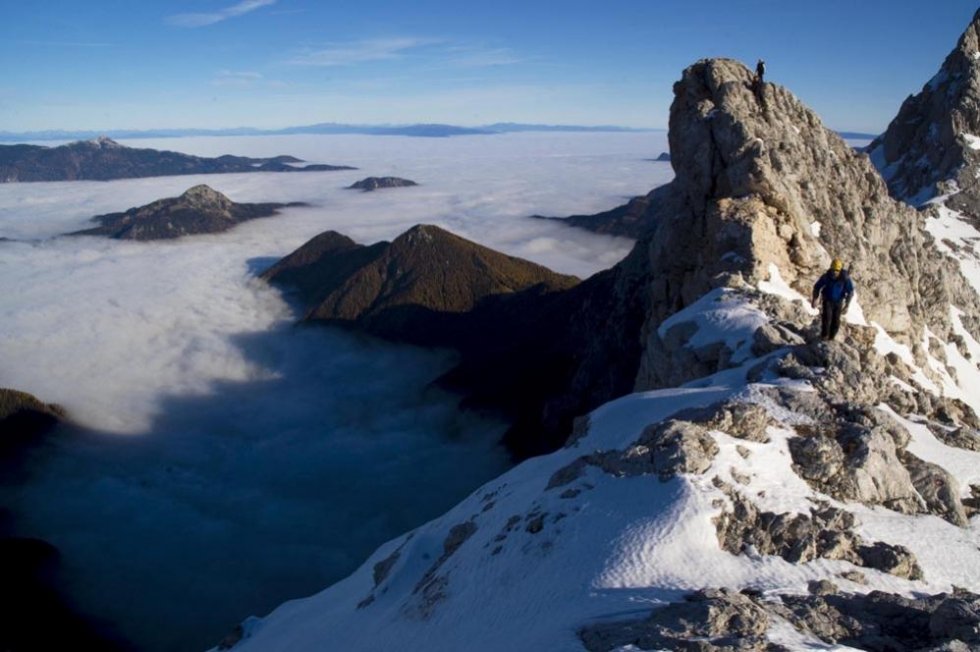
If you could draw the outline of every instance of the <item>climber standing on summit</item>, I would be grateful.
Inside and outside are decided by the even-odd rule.
[[[764,60],[760,58],[757,62],[756,69],[756,75],[751,85],[753,93],[760,104],[764,104],[764,95],[763,91],[764,87],[764,76],[766,68]]]
[[[815,285],[813,291],[812,305],[815,309],[822,298],[821,338],[825,340],[833,340],[836,336],[839,329],[841,317],[847,310],[854,291],[853,284],[840,259],[834,259],[829,270],[822,275]]]

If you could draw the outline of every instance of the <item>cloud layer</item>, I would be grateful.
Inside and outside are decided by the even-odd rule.
[[[525,218],[532,213],[560,215],[605,210],[670,178],[670,165],[645,161],[665,148],[663,134],[516,134],[504,136],[439,139],[333,136],[175,139],[131,144],[198,154],[296,155],[309,161],[357,165],[361,170],[329,173],[220,175],[99,182],[0,184],[0,236],[19,240],[0,243],[0,386],[18,387],[65,406],[82,424],[103,434],[60,440],[37,455],[26,489],[0,488],[0,502],[23,514],[22,529],[52,541],[64,551],[69,576],[85,606],[119,623],[148,650],[206,648],[242,618],[339,580],[381,542],[437,514],[507,465],[495,444],[503,425],[458,411],[455,399],[427,387],[452,362],[446,355],[371,342],[331,330],[293,327],[295,316],[279,291],[256,279],[256,272],[325,229],[336,229],[364,243],[393,238],[414,223],[434,223],[489,246],[583,277],[615,263],[631,243]],[[231,232],[158,244],[50,236],[84,227],[88,217],[179,194],[196,183],[207,183],[238,201],[304,201],[313,205],[241,225]],[[369,175],[401,175],[422,185],[363,194],[343,187]]]

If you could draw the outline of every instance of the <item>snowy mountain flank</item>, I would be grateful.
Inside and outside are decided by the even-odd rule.
[[[608,337],[637,338],[634,391],[580,418],[565,448],[523,463],[480,489],[443,516],[383,546],[353,575],[313,597],[286,603],[264,618],[248,618],[218,647],[243,651],[364,650],[963,650],[980,649],[980,317],[979,279],[946,255],[919,211],[893,198],[867,155],[853,151],[789,91],[772,83],[753,90],[753,73],[737,61],[710,58],[688,67],[674,87],[669,136],[676,180],[650,193],[654,228],[602,282],[612,299],[602,304],[607,339],[581,353],[582,370],[595,369]],[[808,292],[833,256],[845,259],[858,288],[839,341],[819,342]]]

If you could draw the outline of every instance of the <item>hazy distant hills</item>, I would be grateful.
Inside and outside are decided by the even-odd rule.
[[[301,203],[282,204],[278,203],[237,203],[206,185],[201,184],[191,188],[178,197],[161,199],[141,207],[132,208],[127,211],[96,216],[91,220],[99,222],[100,226],[75,232],[69,235],[102,235],[117,239],[140,240],[171,239],[187,235],[223,232],[244,221],[274,215],[282,208],[305,205]]]
[[[0,131],[0,141],[15,142],[54,140],[89,140],[104,135],[117,139],[162,138],[201,136],[243,136],[309,134],[347,134],[420,137],[446,137],[472,135],[489,135],[525,132],[610,133],[639,133],[666,130],[655,128],[635,128],[610,125],[558,125],[500,122],[492,124],[470,127],[437,123],[429,123],[390,125],[367,125],[332,123],[320,123],[276,129],[262,129],[247,127],[211,129],[158,129],[136,130],[48,130],[24,132]],[[845,139],[873,139],[878,135],[854,132],[837,132]]]
[[[301,160],[291,156],[279,156],[271,158],[255,158],[227,155],[214,158],[201,157],[170,151],[126,147],[107,137],[101,136],[92,140],[80,141],[54,147],[31,145],[0,145],[0,183],[43,181],[84,180],[103,180],[196,174],[259,172],[300,172],[346,170],[356,168],[321,164],[298,166]]]
[[[445,137],[467,135],[487,135],[520,132],[629,132],[660,131],[656,129],[641,129],[604,125],[596,126],[507,123],[502,122],[484,126],[468,127],[436,123],[393,125],[358,125],[335,123],[321,123],[277,129],[260,129],[247,127],[215,129],[174,129],[79,131],[51,130],[24,132],[0,131],[0,141],[17,142],[47,140],[76,140],[93,139],[105,134],[116,139],[134,138],[159,138],[201,136],[240,136],[263,135],[318,134],[348,134],[426,137]]]

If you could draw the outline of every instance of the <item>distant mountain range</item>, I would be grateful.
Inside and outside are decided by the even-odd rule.
[[[467,135],[489,135],[524,132],[570,132],[574,133],[605,132],[635,133],[665,131],[657,128],[635,128],[606,125],[593,126],[533,124],[502,122],[482,126],[468,127],[436,123],[389,125],[367,125],[332,123],[321,123],[277,129],[261,129],[248,127],[209,129],[153,129],[141,130],[123,129],[95,131],[91,130],[49,130],[22,132],[0,131],[0,142],[16,142],[58,140],[85,140],[106,136],[117,139],[138,138],[170,138],[196,136],[236,136],[310,134],[350,134],[425,137],[445,137]],[[838,132],[842,137],[850,139],[873,139],[878,135],[855,132]]]
[[[444,137],[464,135],[488,135],[506,133],[536,131],[559,132],[632,132],[663,131],[659,129],[642,129],[603,125],[597,126],[496,123],[490,125],[471,127],[441,124],[365,125],[333,123],[319,123],[310,125],[270,129],[262,129],[247,127],[212,129],[192,129],[105,130],[101,131],[83,130],[49,130],[25,132],[0,131],[0,141],[15,142],[47,140],[83,140],[106,136],[113,138],[161,138],[195,136],[228,136],[314,134],[352,134],[427,137]]]
[[[75,180],[102,180],[196,174],[271,172],[317,172],[357,169],[352,167],[321,164],[297,165],[304,162],[295,157],[286,155],[269,158],[254,158],[228,155],[212,158],[194,156],[176,152],[123,146],[104,135],[92,140],[74,142],[54,147],[26,144],[0,145],[0,183]]]

